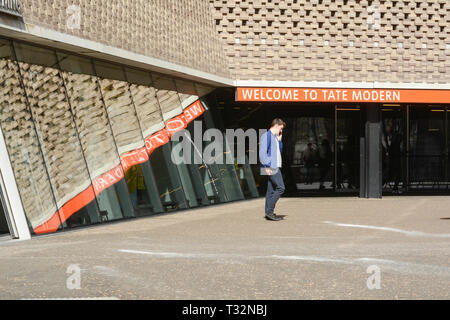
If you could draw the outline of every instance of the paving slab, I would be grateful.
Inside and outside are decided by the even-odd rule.
[[[65,298],[140,299],[450,299],[450,197],[441,196],[425,197],[409,196],[378,199],[342,198],[282,198],[277,206],[277,213],[285,216],[284,220],[276,222],[263,219],[264,199],[243,201],[126,221],[36,237],[28,241],[0,241],[0,299],[54,299]]]

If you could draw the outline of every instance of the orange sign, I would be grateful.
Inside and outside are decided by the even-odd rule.
[[[264,101],[275,102],[336,102],[359,103],[450,103],[450,90],[424,90],[402,89],[346,89],[324,88],[261,88],[239,87],[236,94],[236,101],[256,101],[260,102]]]
[[[94,180],[90,186],[79,194],[64,204],[60,209],[55,212],[49,220],[35,228],[34,231],[37,234],[52,232],[56,231],[61,224],[68,219],[75,213],[95,199],[99,194],[124,178],[124,172],[126,172],[133,166],[148,161],[151,154],[154,150],[170,141],[170,137],[176,132],[185,128],[196,118],[202,115],[205,111],[200,101],[201,100],[197,100],[186,108],[183,113],[167,121],[164,128],[158,131],[145,139],[145,147],[140,148],[126,153],[120,156],[120,164],[115,167]]]

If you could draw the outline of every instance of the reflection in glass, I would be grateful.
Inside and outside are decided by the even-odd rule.
[[[90,75],[74,73],[66,70],[62,67],[64,71],[63,76],[70,100],[70,102],[79,134],[84,154],[97,196],[98,203],[100,210],[101,221],[105,221],[119,219],[125,217],[132,217],[134,214],[123,172],[113,137],[109,125],[107,115],[101,97],[96,78]],[[71,63],[67,65],[77,64],[78,58]],[[71,60],[70,55],[63,60]]]
[[[152,76],[153,80],[153,84],[157,91],[156,93],[160,108],[162,112],[163,116],[163,120],[166,121],[182,113],[182,109],[181,105],[175,85],[174,80],[161,75],[153,74]]]
[[[20,83],[17,64],[11,60],[11,55],[3,51],[9,51],[9,46],[2,40],[2,59],[0,59],[0,91],[0,121],[19,192],[21,196],[23,207],[32,232],[36,227],[41,232],[50,232],[56,230],[61,223],[56,208],[51,187],[36,133],[29,109],[27,108],[25,94]],[[49,219],[54,218],[50,224]]]
[[[410,110],[409,164],[409,184],[411,189],[433,189],[446,188],[445,182],[445,164],[446,160],[445,153],[445,134],[445,108],[441,106],[428,106],[412,105]]]
[[[382,109],[382,135],[381,140],[382,148],[383,188],[385,191],[400,192],[399,188],[405,187],[402,180],[404,176],[403,173],[405,169],[403,165],[406,152],[405,137],[406,130],[404,120],[403,108],[390,107]]]
[[[228,143],[225,135],[223,132],[223,155],[213,155],[218,158],[223,157],[223,164],[218,163],[209,166],[215,177],[215,182],[218,178],[223,186],[223,190],[225,194],[226,198],[222,198],[222,201],[232,201],[245,199],[243,193],[240,187],[239,181],[237,175],[233,157]],[[211,113],[207,111],[204,115],[204,124],[206,129],[211,129],[215,127]],[[204,141],[204,150],[211,143],[214,141]],[[207,100],[203,100],[205,105],[208,105]]]
[[[192,140],[195,139],[195,130],[197,130],[202,137],[205,129],[205,127],[202,117],[198,118],[187,127],[191,137],[191,164],[189,167],[194,176],[193,180],[196,185],[196,190],[201,191],[203,204],[208,203],[213,204],[226,201],[224,194],[223,186],[218,177],[218,170],[214,164],[208,164],[204,161],[202,152],[206,146],[205,142],[202,138],[202,149],[197,149]],[[195,163],[195,159],[202,159],[201,163]],[[194,129],[196,125],[198,129]]]
[[[62,227],[73,227],[157,212],[168,211],[240,199],[244,198],[240,183],[245,191],[246,196],[253,195],[247,168],[230,165],[182,164],[177,166],[172,162],[171,153],[177,142],[170,142],[168,137],[181,128],[169,126],[177,121],[192,129],[192,119],[203,112],[202,107],[185,109],[215,88],[204,85],[196,85],[188,81],[142,71],[19,43],[14,43],[20,65],[12,57],[8,42],[0,40],[0,77],[2,94],[0,98],[0,120],[30,228],[37,233],[50,232]],[[130,163],[124,159],[142,150]],[[225,150],[225,156],[230,157],[230,150]]]
[[[349,108],[337,108],[337,136],[336,141],[337,149],[336,190],[354,190],[359,189],[359,177],[360,165],[359,161],[360,153],[359,155],[360,144],[359,140],[360,132],[360,111],[359,107],[353,107]]]
[[[133,206],[137,215],[143,215],[147,213],[162,211],[161,205],[155,189],[156,185],[153,181],[153,174],[148,163],[148,156],[145,149],[145,145],[128,83],[124,81],[105,79],[99,79],[101,89],[117,147],[122,160],[122,165],[125,171],[125,177]],[[107,75],[117,79],[126,78],[122,68],[115,68],[111,64],[110,68],[103,62],[103,68],[96,67],[97,73],[101,70],[108,70],[107,74],[99,74],[102,76]]]
[[[21,72],[28,97],[36,128],[40,141],[54,193],[60,213],[62,221],[71,218],[67,223],[69,227],[99,222],[97,205],[95,202],[90,180],[70,111],[70,107],[67,102],[63,84],[57,69],[20,62]],[[75,212],[63,206],[76,197],[85,205]]]
[[[127,80],[131,82],[130,88],[132,97],[144,139],[149,137],[154,133],[164,128],[164,123],[156,96],[156,89],[151,86],[150,75],[146,73],[130,69],[126,69]]]
[[[330,117],[307,117],[301,116],[301,117],[290,119],[289,123],[292,123],[292,129],[288,128],[291,134],[291,138],[294,143],[294,150],[291,168],[295,176],[297,190],[302,190],[315,189],[322,190],[334,188],[334,182],[333,166],[334,160],[333,156],[334,152],[334,120]]]
[[[170,144],[166,144],[154,150],[150,157],[150,162],[152,165],[156,178],[157,187],[160,193],[160,199],[163,206],[166,211],[171,211],[188,208],[177,169],[171,160],[171,149]]]

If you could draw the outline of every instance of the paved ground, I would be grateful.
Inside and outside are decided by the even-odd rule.
[[[282,198],[278,206],[278,213],[287,215],[284,221],[272,222],[262,219],[263,199],[229,204],[83,229],[21,242],[0,242],[0,299],[101,297],[124,299],[393,299],[450,298],[450,197],[387,197],[382,200],[372,200],[353,198]],[[72,263],[80,267],[80,289],[67,289],[67,283],[77,286],[76,273],[66,273]],[[368,289],[367,280],[376,287],[378,269],[380,289]]]

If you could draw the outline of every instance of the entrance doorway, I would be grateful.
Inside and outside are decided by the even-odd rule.
[[[443,193],[448,192],[450,187],[448,167],[449,160],[448,153],[448,123],[447,114],[449,110],[447,106],[427,105],[382,105],[382,138],[383,194],[395,194],[425,192]]]
[[[241,128],[245,130],[250,129],[267,129],[271,121],[275,118],[281,118],[286,122],[287,126],[283,133],[282,171],[286,188],[284,196],[302,196],[358,195],[360,187],[360,157],[361,115],[360,106],[353,104],[339,105],[331,103],[257,102],[243,102],[235,103],[234,90],[221,89],[215,92],[217,103],[211,105],[212,114],[217,118],[221,129]],[[265,195],[267,183],[266,177],[259,175],[260,164],[251,164],[255,182],[260,196]],[[248,150],[254,153],[258,150]]]
[[[260,97],[249,100],[239,96],[239,92],[232,89],[219,89],[214,92],[217,102],[216,106],[212,105],[212,112],[220,121],[222,129],[232,128],[253,129],[267,129],[272,119],[279,117],[286,122],[287,126],[283,133],[283,165],[282,172],[285,179],[285,196],[312,195],[358,195],[365,198],[379,198],[383,195],[396,194],[420,194],[428,192],[436,194],[448,194],[450,190],[450,128],[449,119],[450,105],[415,103],[406,104],[358,103],[292,102],[288,99],[270,101]],[[265,194],[266,181],[259,173],[259,164],[252,167],[260,197]]]

